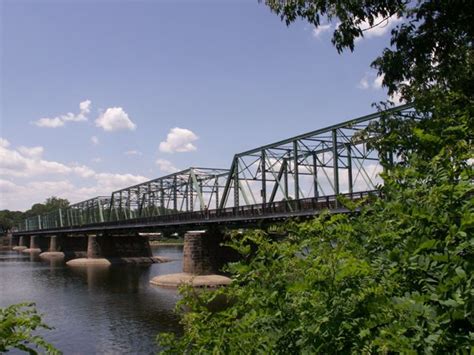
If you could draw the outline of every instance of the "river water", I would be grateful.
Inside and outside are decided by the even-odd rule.
[[[123,266],[75,268],[67,267],[63,261],[42,261],[37,257],[11,251],[0,251],[0,307],[22,302],[35,302],[40,313],[44,315],[44,321],[55,329],[42,333],[46,339],[66,354],[153,354],[158,350],[155,341],[156,335],[162,331],[180,333],[179,318],[174,312],[174,307],[179,297],[175,289],[165,289],[150,285],[149,280],[157,275],[182,272],[182,246],[161,246],[153,249],[154,255],[172,258],[171,262],[146,266],[127,265]]]

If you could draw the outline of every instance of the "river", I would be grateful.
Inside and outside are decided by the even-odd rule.
[[[44,314],[44,321],[55,329],[42,333],[46,339],[66,354],[153,354],[158,350],[155,341],[156,335],[160,332],[180,332],[179,318],[174,312],[174,306],[179,298],[175,289],[160,288],[149,284],[149,280],[157,275],[182,272],[182,246],[160,246],[153,249],[153,255],[173,258],[171,262],[146,266],[127,265],[123,266],[76,268],[67,267],[63,261],[41,261],[38,257],[11,251],[0,251],[0,307],[22,302],[35,302],[40,313]]]

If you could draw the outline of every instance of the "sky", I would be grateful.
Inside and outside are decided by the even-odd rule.
[[[302,21],[286,26],[266,5],[255,0],[204,0],[200,1],[120,0],[0,0],[0,209],[23,210],[51,196],[66,198],[72,203],[101,195],[108,195],[115,190],[190,167],[229,168],[234,154],[269,143],[374,112],[373,103],[386,99],[386,90],[370,64],[389,43],[390,30],[399,20],[393,19],[365,33],[365,37],[357,41],[355,51],[339,54],[330,42],[336,23],[325,23],[317,29]]]

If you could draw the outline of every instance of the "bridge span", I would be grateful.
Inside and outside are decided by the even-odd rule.
[[[25,219],[12,234],[14,242],[18,243],[22,237],[33,239],[43,236],[60,236],[99,235],[101,239],[118,235],[137,235],[144,232],[184,231],[199,228],[231,227],[235,228],[296,217],[308,218],[326,210],[336,213],[348,211],[338,203],[337,195],[353,200],[359,200],[378,193],[377,187],[381,182],[379,175],[382,169],[377,151],[371,148],[370,142],[380,134],[376,128],[381,119],[389,117],[403,119],[411,112],[411,105],[403,105],[357,118],[243,152],[234,155],[229,168],[201,168],[193,167],[113,192],[110,196],[95,197],[46,214]]]

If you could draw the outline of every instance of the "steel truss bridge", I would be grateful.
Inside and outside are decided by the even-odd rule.
[[[342,195],[355,201],[377,193],[377,186],[382,182],[378,175],[382,169],[377,151],[369,148],[368,142],[378,134],[370,128],[382,117],[404,117],[411,109],[411,105],[403,105],[320,129],[234,155],[229,169],[203,168],[194,167],[113,192],[111,196],[95,197],[46,214],[27,218],[17,228],[16,235],[133,230],[158,230],[163,227],[178,226],[194,226],[215,223],[245,222],[283,219],[295,216],[310,217],[326,209],[336,212],[345,210],[338,204],[337,196]]]

